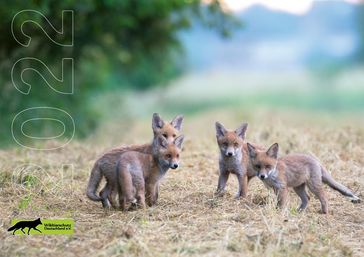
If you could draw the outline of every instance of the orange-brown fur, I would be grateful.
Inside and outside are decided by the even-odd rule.
[[[216,121],[216,133],[217,141],[220,151],[220,156],[219,165],[220,169],[218,185],[217,190],[217,194],[223,194],[225,190],[226,183],[228,179],[230,174],[235,174],[237,177],[239,185],[239,190],[236,196],[239,197],[245,197],[247,194],[248,183],[256,174],[251,165],[249,157],[247,150],[247,145],[244,141],[247,128],[248,124],[244,122],[239,128],[234,131],[225,129],[225,127],[220,123]]]
[[[149,207],[157,203],[158,196],[158,190],[159,182],[166,173],[169,168],[175,169],[178,167],[179,163],[181,148],[184,136],[180,136],[175,139],[173,143],[168,143],[164,137],[160,136],[158,138],[158,149],[151,154],[130,151],[121,154],[117,165],[119,200],[122,210],[127,210],[130,204],[135,203],[144,208],[145,206],[145,200]]]
[[[284,207],[287,202],[288,188],[292,187],[297,194],[301,199],[300,211],[304,210],[307,206],[309,199],[306,190],[306,185],[314,195],[318,197],[321,203],[321,209],[322,213],[328,213],[328,204],[323,187],[323,183],[325,183],[342,194],[351,198],[353,202],[358,202],[361,200],[356,196],[347,188],[334,180],[331,176],[315,157],[304,154],[292,154],[278,158],[278,153],[279,147],[277,143],[272,145],[267,151],[262,151],[257,149],[248,143],[248,150],[252,165],[256,172],[258,177],[261,178],[266,185],[273,188],[277,196],[278,204],[280,207]]]
[[[168,142],[173,142],[173,141],[179,133],[182,125],[183,116],[181,115],[176,116],[171,122],[164,122],[159,115],[155,113],[152,120],[152,126],[154,137],[153,142],[149,144],[124,146],[126,145],[115,148],[103,154],[95,163],[91,173],[87,189],[87,195],[91,200],[98,201],[102,201],[103,207],[110,207],[110,202],[112,206],[116,207],[116,199],[117,191],[111,189],[117,186],[108,186],[116,182],[116,166],[121,154],[129,151],[133,151],[148,154],[152,154],[153,148],[153,144],[157,136],[161,135],[166,138]],[[96,191],[103,176],[107,182],[104,188],[100,192],[99,196],[96,195]]]

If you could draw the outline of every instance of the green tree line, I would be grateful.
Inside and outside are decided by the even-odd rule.
[[[4,0],[0,7],[0,16],[2,20],[0,24],[0,119],[0,143],[11,142],[11,123],[15,115],[25,109],[38,106],[51,106],[65,110],[71,114],[75,121],[78,136],[84,136],[97,126],[98,115],[90,107],[89,97],[109,90],[128,89],[144,90],[156,86],[163,86],[170,80],[183,72],[183,49],[179,41],[178,33],[191,27],[194,22],[198,22],[214,30],[225,38],[240,24],[234,17],[223,11],[220,1],[215,0],[205,4],[200,0],[76,0],[55,1],[41,0],[20,1]],[[42,76],[55,88],[60,88],[65,85],[69,86],[72,81],[71,72],[63,72],[63,83],[54,79],[41,62],[27,59],[18,64],[13,71],[15,76],[11,77],[11,71],[15,63],[23,57],[34,57],[43,62],[58,78],[62,77],[62,58],[74,58],[74,94],[61,94],[49,88]],[[74,10],[74,44],[71,48],[60,45],[69,43],[71,39],[70,33],[57,33],[64,26],[68,32],[72,24],[72,19],[62,20],[62,10]],[[50,129],[43,122],[33,122],[32,129],[39,131]],[[25,40],[24,32],[31,37],[30,45],[25,47],[14,39],[18,38]],[[28,95],[18,91],[14,85],[19,85],[26,91],[27,83],[32,85]],[[19,121],[30,119],[33,114],[24,114]],[[23,10],[36,10],[37,12],[18,13]],[[23,70],[30,67],[39,71],[29,70]],[[59,44],[55,43],[48,38],[55,39]],[[52,25],[47,22],[46,17]]]

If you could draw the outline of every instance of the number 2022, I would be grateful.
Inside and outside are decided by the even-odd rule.
[[[71,141],[75,132],[75,124],[71,115],[64,110],[55,107],[47,106],[28,107],[21,111],[14,116],[11,126],[12,136],[16,143],[24,147],[35,150],[52,150],[63,147]],[[48,87],[46,90],[51,90],[62,96],[74,94],[74,62],[73,58],[62,58],[60,63],[61,69],[61,75],[57,77],[48,67],[43,61],[35,57],[23,57],[16,61],[13,66],[11,72],[12,85],[23,95],[31,95],[32,87],[36,86],[27,81],[24,75],[27,72],[35,72],[42,78]],[[41,30],[44,36],[48,38],[50,44],[55,44],[61,47],[73,47],[74,43],[74,10],[62,10],[62,28],[55,28],[45,15],[38,11],[34,10],[22,10],[14,15],[12,20],[11,27],[12,34],[16,42],[23,47],[29,47],[32,43],[32,35],[27,33],[24,27],[27,23]],[[25,127],[30,126],[34,122],[54,122],[64,128],[58,135],[46,136],[32,135],[26,132]],[[50,146],[46,144],[33,144],[37,141],[42,141],[58,139],[62,139],[63,144],[56,146]],[[66,26],[65,21],[71,22],[72,26]],[[36,21],[43,19],[45,23],[40,24]],[[65,80],[66,75],[71,78],[70,82]],[[53,38],[45,31],[52,31]],[[62,42],[55,36],[59,36],[63,38]],[[67,139],[65,135],[73,135]],[[57,87],[53,86],[57,83]]]

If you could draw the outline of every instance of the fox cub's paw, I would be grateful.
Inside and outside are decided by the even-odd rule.
[[[361,199],[357,197],[352,197],[351,200],[351,202],[357,204],[357,203],[361,203]]]
[[[225,190],[217,190],[214,192],[214,196],[219,197],[223,197],[226,192]]]
[[[102,203],[102,205],[104,209],[111,209],[111,205],[109,201],[110,200],[105,199],[107,200],[103,200]]]
[[[134,199],[130,201],[129,211],[130,210],[134,210],[138,208],[138,204],[137,199],[134,198]]]
[[[246,195],[241,193],[242,192],[238,192],[237,194],[236,192],[235,199],[238,200],[246,198]]]

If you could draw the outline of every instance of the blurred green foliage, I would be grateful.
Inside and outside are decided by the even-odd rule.
[[[3,0],[0,6],[0,71],[0,142],[11,142],[10,124],[15,115],[26,108],[41,106],[48,106],[62,109],[70,113],[75,121],[78,136],[83,136],[96,127],[101,113],[96,107],[97,103],[88,101],[94,96],[108,90],[129,89],[143,90],[156,86],[163,86],[171,79],[183,72],[184,66],[178,33],[191,27],[193,22],[199,22],[225,37],[239,24],[238,19],[223,11],[219,1],[212,1],[208,4],[203,4],[201,0],[76,0],[57,1],[39,0],[23,1]],[[15,62],[24,57],[33,57],[43,61],[56,76],[62,77],[62,58],[75,58],[75,90],[73,95],[60,94],[50,89],[38,73],[31,70],[24,72],[23,77],[32,87],[29,95],[25,95],[16,90],[11,80],[11,70]],[[17,43],[11,33],[11,22],[15,14],[26,9],[39,11],[48,18],[52,25],[59,31],[62,27],[62,10],[74,10],[74,47],[66,47],[53,43],[36,24],[30,22],[22,23],[30,19],[37,22],[47,33],[52,38],[61,43],[70,42],[70,33],[59,34],[50,26],[42,16],[32,13],[21,15],[14,20],[14,33],[16,37],[23,37],[21,29],[32,38],[29,47],[24,47]],[[42,65],[33,62],[25,63],[20,67],[35,67],[56,89],[63,85],[50,77]],[[31,126],[35,131],[53,131],[45,123],[37,122]],[[15,83],[21,83],[21,68],[16,71]],[[71,83],[71,76],[68,72],[64,78],[67,84]],[[72,25],[71,19],[65,19],[65,29]],[[23,120],[33,118],[24,116]]]

